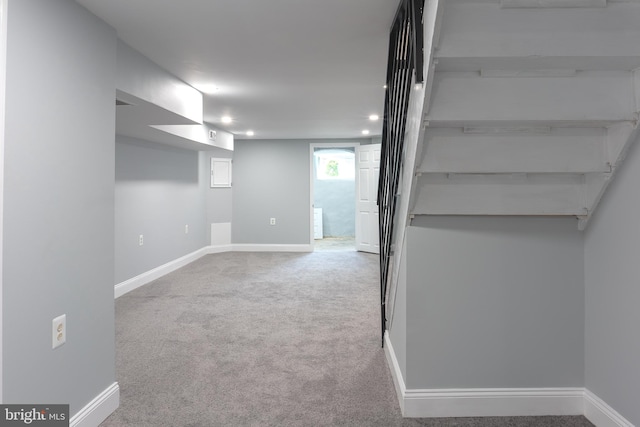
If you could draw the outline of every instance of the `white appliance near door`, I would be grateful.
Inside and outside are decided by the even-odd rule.
[[[360,145],[356,150],[356,167],[357,171],[356,178],[356,249],[360,251],[374,253],[379,253],[379,213],[377,203],[377,196],[379,173],[379,168],[381,153],[381,144],[371,144],[369,145]]]
[[[323,213],[322,208],[314,208],[314,217],[313,221],[314,229],[314,239],[323,239],[323,216],[322,218]]]

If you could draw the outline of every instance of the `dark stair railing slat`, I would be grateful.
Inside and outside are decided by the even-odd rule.
[[[416,82],[423,82],[423,37],[422,20],[424,0],[401,0],[391,31],[389,45],[382,144],[378,193],[380,251],[381,307],[382,346],[384,346],[384,335],[386,328],[386,296],[393,236],[396,199],[401,171],[401,164],[412,77],[415,70]]]

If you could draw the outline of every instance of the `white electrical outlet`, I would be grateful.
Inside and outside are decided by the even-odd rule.
[[[276,218],[270,218],[270,225],[272,226],[276,225]]]
[[[66,342],[66,313],[53,319],[52,324],[52,350],[62,345]]]
[[[189,225],[187,225],[189,224],[185,225],[185,234],[188,234],[189,232]]]
[[[141,235],[139,235],[139,246],[142,246],[144,243],[144,237],[141,233]]]

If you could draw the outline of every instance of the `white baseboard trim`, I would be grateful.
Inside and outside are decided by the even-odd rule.
[[[116,299],[117,298],[127,293],[163,276],[189,264],[194,261],[209,253],[209,247],[205,247],[198,250],[162,265],[125,281],[115,285],[114,294]]]
[[[524,388],[508,389],[448,389],[406,390],[404,397],[404,417],[469,417],[510,416],[583,415],[584,390],[580,388]]]
[[[233,251],[240,252],[313,252],[313,245],[309,244],[233,244]]]
[[[632,423],[627,420],[600,398],[587,389],[585,390],[584,409],[584,416],[597,427],[634,427]]]
[[[385,338],[385,345],[387,358],[398,396],[400,406],[403,416],[411,418],[456,417],[559,415],[584,415],[584,388],[531,388],[501,389],[407,389],[389,337],[387,332]]]
[[[212,254],[230,252],[313,252],[313,246],[302,244],[232,244],[226,245],[207,246],[177,259],[169,262],[125,281],[115,285],[114,292],[115,299],[127,293],[151,282],[182,267],[183,267],[205,255]]]
[[[404,397],[406,393],[406,389],[405,382],[403,378],[399,363],[396,356],[392,343],[389,336],[389,331],[384,331],[384,348],[387,361],[390,369],[401,411],[404,417],[405,411],[405,404]]]
[[[70,427],[96,427],[101,423],[119,407],[119,386],[116,381],[90,402],[71,418],[69,423]]]

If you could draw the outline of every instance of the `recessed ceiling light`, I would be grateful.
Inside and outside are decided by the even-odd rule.
[[[377,121],[379,118],[379,116],[374,114],[373,114],[369,116],[369,120],[373,121]]]
[[[249,136],[254,136],[254,131],[250,130],[246,132],[246,135]]]
[[[369,134],[369,130],[362,130],[362,134],[364,135],[368,135]]]
[[[224,116],[220,118],[223,123],[230,123],[232,122],[232,118],[228,116]]]
[[[388,87],[388,85],[386,84],[382,86],[384,87],[382,88],[387,89]]]

